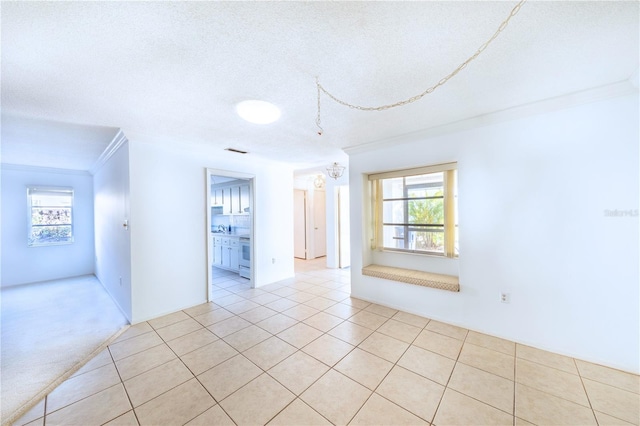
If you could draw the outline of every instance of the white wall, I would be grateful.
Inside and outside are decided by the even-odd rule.
[[[145,142],[133,135],[127,135],[129,140],[131,196],[131,211],[132,321],[136,323],[142,321],[204,302],[207,296],[207,265],[206,252],[208,233],[206,229],[207,191],[205,180],[207,167],[255,175],[255,202],[254,259],[256,287],[293,276],[293,232],[292,228],[293,208],[291,189],[293,185],[292,170],[285,166],[264,164],[248,156],[217,151],[213,153],[180,151]]]
[[[132,321],[131,290],[131,272],[130,231],[123,226],[124,221],[129,219],[129,166],[128,143],[124,142],[94,174],[95,224],[95,272],[97,277],[128,319]]]
[[[94,273],[93,182],[90,173],[64,170],[2,164],[2,215],[1,219],[2,269],[1,287],[58,279]],[[66,245],[27,247],[28,220],[26,188],[31,185],[72,187],[74,191],[73,228],[75,242]]]
[[[605,210],[637,210],[639,187],[639,123],[638,94],[629,95],[439,136],[398,140],[394,146],[350,153],[352,242],[352,292],[354,296],[522,343],[638,373],[640,352],[638,217],[606,217]],[[460,259],[456,260],[372,253],[369,248],[368,221],[357,225],[369,210],[365,174],[372,172],[441,163],[458,160],[459,185]],[[461,293],[454,293],[361,276],[361,267],[373,261],[416,269],[459,273]],[[499,303],[499,291],[510,292],[511,304]]]

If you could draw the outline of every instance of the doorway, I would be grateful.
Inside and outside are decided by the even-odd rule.
[[[207,255],[206,263],[207,267],[207,300],[212,301],[212,283],[221,279],[236,281],[241,284],[248,284],[250,288],[255,288],[256,276],[254,255],[255,213],[254,191],[255,185],[255,176],[244,173],[206,168],[206,221]]]
[[[307,191],[298,189],[294,189],[294,258],[307,259],[306,217],[306,205]]]
[[[313,217],[313,241],[314,247],[313,256],[314,258],[323,257],[327,255],[326,240],[326,194],[325,190],[316,189],[313,194],[313,208],[314,212]]]

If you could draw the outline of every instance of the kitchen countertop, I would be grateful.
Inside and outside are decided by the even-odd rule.
[[[245,233],[239,233],[241,234],[235,233],[227,233],[212,231],[211,234],[215,236],[228,237],[237,238],[244,237],[249,238],[250,236],[249,234]]]

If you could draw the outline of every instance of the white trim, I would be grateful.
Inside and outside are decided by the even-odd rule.
[[[89,172],[91,175],[95,175],[97,172],[124,143],[128,141],[121,128],[119,129],[115,136],[94,164],[90,167]]]
[[[342,148],[348,155],[367,152],[373,149],[379,149],[413,141],[466,130],[553,111],[564,109],[584,104],[627,95],[638,93],[638,87],[629,79],[620,82],[556,97],[517,106],[503,110],[497,111],[458,121],[384,139]]]
[[[0,168],[3,170],[8,170],[30,172],[34,172],[51,173],[60,174],[75,175],[90,176],[91,174],[87,171],[82,170],[66,169],[54,168],[35,166],[13,164],[5,163],[1,163]]]

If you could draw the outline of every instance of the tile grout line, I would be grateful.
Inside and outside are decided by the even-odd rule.
[[[446,384],[444,386],[444,390],[442,395],[438,403],[434,412],[433,416],[430,421],[430,424],[433,424],[434,421],[439,409],[447,389],[449,388],[448,385],[455,369],[458,363],[459,358],[469,333],[468,329],[467,331],[461,345],[461,346],[457,356],[454,361],[454,365],[452,369]],[[426,329],[426,324],[425,327]],[[447,336],[450,337],[452,336]]]
[[[413,344],[420,334],[431,320],[429,319],[409,345],[398,358],[393,364],[392,366],[379,383],[378,383],[369,396],[347,424],[348,424],[353,420],[366,404],[370,399],[373,394],[375,394],[379,396],[393,404],[414,415],[419,418],[423,419],[424,418],[406,408],[401,406],[381,395],[376,393],[376,391],[397,365],[398,361],[400,360]],[[389,321],[393,317],[389,317],[382,325],[372,332],[375,332],[381,327]],[[378,356],[364,349],[360,348],[362,350],[373,355]],[[359,345],[355,347],[359,349]],[[387,337],[395,338],[391,336]],[[401,366],[397,367],[405,368]],[[433,422],[429,422],[430,424]],[[435,411],[434,414],[435,417]]]
[[[265,374],[281,385],[295,396],[293,400],[272,417],[269,421],[271,421],[297,400],[299,400],[319,415],[324,418],[331,423],[332,422],[304,401],[304,400],[299,397],[323,377],[330,371],[334,368],[325,364],[322,361],[318,360],[317,361],[327,366],[328,370],[319,377],[308,386],[298,395],[291,390],[277,379],[277,378],[272,376],[268,371],[263,369],[259,366],[256,367],[260,368],[263,372]],[[295,352],[289,355],[277,363],[273,366],[269,368],[269,370],[275,367],[295,355],[296,353],[301,352],[306,355],[312,357],[310,358],[316,359],[316,358],[308,354],[301,349],[303,348],[298,348],[285,341],[281,338],[276,335],[279,334],[299,324],[303,324],[309,326],[308,324],[304,323],[304,320],[299,320],[296,318],[289,317],[289,316],[280,312],[281,314],[293,319],[296,323],[280,331],[276,334],[272,334],[272,336],[277,338],[290,345],[294,347],[296,350]],[[305,347],[322,337],[324,335],[329,333],[321,330],[322,334],[316,338],[306,344],[302,347]],[[238,389],[231,394],[224,398],[225,399],[237,392],[241,389],[248,385],[251,382],[249,382]],[[305,304],[303,302],[295,302],[299,305]],[[342,359],[345,357],[343,357],[335,363],[337,364]],[[297,292],[302,292],[305,290],[297,290]],[[318,313],[325,311],[323,310],[319,310]],[[344,356],[346,357],[353,349]],[[318,315],[315,313],[308,318],[314,315]],[[340,323],[342,323],[347,320],[344,320]],[[266,331],[271,334],[268,330],[264,330]],[[315,297],[321,297],[320,295]],[[265,306],[264,304],[259,306]],[[352,381],[353,379],[348,378]],[[312,298],[308,300],[313,300]],[[354,346],[354,350],[355,348],[357,346]],[[336,328],[332,327],[331,329]],[[329,335],[330,337],[334,336]],[[282,297],[285,298],[287,297]],[[290,300],[292,299],[287,299]],[[309,305],[304,305],[307,306]],[[342,339],[337,339],[340,340]],[[349,342],[344,342],[347,343]]]
[[[161,336],[161,338],[164,343],[174,354],[177,358],[192,375],[193,377],[211,397],[215,403],[212,407],[207,408],[206,410],[199,414],[189,420],[190,421],[194,419],[215,406],[216,405],[220,406],[220,407],[231,420],[231,418],[229,415],[220,404],[218,400],[215,398],[198,378],[198,377],[186,364],[182,359],[166,342]],[[183,384],[187,382],[192,379],[189,379],[179,384],[146,402],[140,405],[143,405],[165,394]],[[222,364],[221,362],[220,364],[216,364],[218,365]],[[134,408],[134,412],[135,414],[135,410]],[[235,421],[233,422],[237,424]],[[167,363],[162,364],[163,365]],[[204,372],[203,373],[200,374],[204,374]],[[213,343],[215,342],[210,342]]]
[[[575,358],[571,358],[578,374],[579,379],[580,377],[580,382],[585,393],[585,395],[589,404],[589,408],[591,409],[591,412],[596,423],[596,425],[599,425],[599,422],[592,404],[591,399],[587,390],[582,376],[576,362]]]
[[[108,346],[107,349],[109,353],[109,355],[120,380],[120,383],[127,396],[127,398],[131,407],[131,411],[132,411],[137,423],[140,424],[136,411],[128,391],[127,390],[119,370],[117,367],[116,361],[114,358],[112,352],[111,354],[110,346]],[[119,417],[119,416],[109,420],[110,421],[111,421]]]

